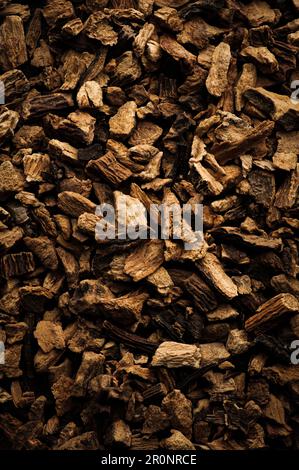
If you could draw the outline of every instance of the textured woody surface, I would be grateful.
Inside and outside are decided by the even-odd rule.
[[[255,329],[262,330],[271,327],[276,319],[285,314],[299,311],[299,303],[296,297],[291,294],[285,293],[287,294],[280,294],[274,297],[263,304],[258,308],[256,314],[246,320],[245,327],[247,331],[257,330]]]
[[[298,91],[299,4],[297,0],[45,0],[39,2],[0,0],[0,340],[5,344],[5,364],[0,364],[0,449],[29,450],[195,450],[298,449],[299,355],[293,347],[299,336],[299,292],[298,267],[299,110]],[[192,227],[183,221],[183,239],[177,239],[178,227],[170,220],[170,239],[101,238],[99,227],[117,235],[124,230],[111,222],[105,227],[105,212],[96,209],[99,204],[110,204],[120,216],[124,202],[127,222],[147,229],[151,208],[161,232],[162,217],[156,206],[189,205],[194,213],[197,204],[203,204],[203,243],[191,251],[184,242],[195,240]]]
[[[195,345],[186,345],[178,343],[172,342],[163,342],[159,347],[155,353],[152,363],[153,366],[165,366],[169,368],[174,368],[188,366],[186,367],[200,368],[201,356],[200,349]]]

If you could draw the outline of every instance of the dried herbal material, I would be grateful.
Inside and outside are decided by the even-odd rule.
[[[0,0],[0,450],[98,450],[107,452],[140,451],[173,451],[274,449],[299,450],[298,428],[299,372],[298,366],[299,306],[298,256],[299,120],[298,82],[299,8],[298,0],[154,0],[46,0],[39,2]],[[177,221],[172,209],[176,204],[180,217],[188,207],[190,218]],[[199,206],[202,205],[202,226],[197,227]]]

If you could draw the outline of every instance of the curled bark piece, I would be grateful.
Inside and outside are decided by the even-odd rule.
[[[88,199],[78,193],[73,192],[69,191],[64,191],[59,194],[58,203],[61,210],[67,214],[75,217],[79,217],[82,213],[87,212],[94,213],[95,211],[96,205]]]
[[[188,51],[181,45],[170,36],[166,35],[165,35],[160,38],[160,44],[161,48],[169,54],[176,60],[180,60],[184,61],[187,65],[192,66],[196,61],[196,57]]]
[[[1,258],[1,269],[3,276],[7,279],[17,276],[24,275],[31,272],[35,269],[35,265],[33,256],[31,252],[21,252],[14,254],[7,254]]]
[[[141,247],[136,249],[133,253],[128,256],[126,260],[124,269],[125,273],[131,276],[135,282],[139,281],[144,278],[153,273],[161,266],[164,260],[163,247],[165,243],[161,240],[151,240],[143,243]]]
[[[237,296],[238,292],[237,287],[230,278],[224,271],[219,261],[216,256],[211,253],[207,253],[203,259],[197,261],[196,265],[200,271],[207,280],[212,286],[216,290],[222,294],[225,298],[231,299]]]
[[[249,46],[242,50],[241,54],[243,57],[252,59],[254,63],[258,65],[261,71],[265,73],[273,73],[279,70],[279,64],[275,56],[265,47],[257,47]]]
[[[261,87],[256,88],[251,88],[245,91],[244,95],[246,99],[261,111],[266,113],[266,115],[271,117],[274,121],[279,122],[283,126],[285,130],[290,131],[295,130],[299,128],[299,103],[292,101],[288,96],[282,95],[266,90]]]
[[[156,350],[158,346],[157,344],[151,341],[138,336],[127,332],[115,326],[106,320],[103,325],[105,331],[111,338],[120,340],[122,342],[132,348],[135,349],[147,352],[152,352]]]
[[[23,24],[22,19],[18,16],[12,15],[8,15],[3,22],[0,27],[0,40],[1,46],[0,65],[5,71],[13,69],[25,63],[28,59],[27,54]]]
[[[298,311],[299,307],[298,299],[291,294],[284,293],[276,296],[269,300],[265,303],[261,305],[253,316],[246,320],[245,325],[246,330],[250,332],[253,331],[264,331],[270,328],[272,328],[281,317],[286,314]]]
[[[24,241],[27,247],[41,260],[42,264],[52,270],[56,270],[58,267],[58,260],[53,242],[51,242],[49,238],[44,236],[34,238],[30,237],[24,237]]]

